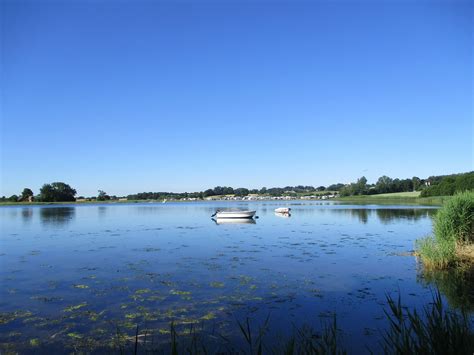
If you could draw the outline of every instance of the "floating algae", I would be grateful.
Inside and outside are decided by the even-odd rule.
[[[63,311],[66,312],[72,312],[82,308],[83,307],[87,306],[87,302],[84,302],[77,305],[74,305],[66,307]]]
[[[212,312],[210,312],[200,318],[202,320],[211,320],[215,318],[215,314]]]
[[[187,291],[183,291],[177,290],[172,289],[171,291],[170,289],[170,294],[175,295],[179,295],[184,300],[190,300],[193,298],[189,295],[191,295],[191,292]]]
[[[71,332],[67,334],[70,338],[77,339],[82,339],[83,337],[83,336],[79,334],[74,332]]]
[[[222,288],[224,287],[224,283],[222,282],[211,282],[210,285],[211,287],[216,288]]]
[[[17,319],[29,317],[33,315],[33,313],[29,311],[14,311],[16,312],[12,312],[0,313],[0,325],[6,324],[13,321],[17,320]]]
[[[29,344],[31,345],[29,346],[35,347],[39,346],[40,342],[39,339],[35,338],[34,339],[30,339]]]

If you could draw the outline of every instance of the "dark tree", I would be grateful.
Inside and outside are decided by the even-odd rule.
[[[13,202],[18,202],[19,197],[17,195],[13,195],[9,197],[8,200],[8,201]]]
[[[28,188],[24,188],[21,195],[21,200],[24,201],[28,201],[34,195],[32,190]]]
[[[207,197],[215,195],[214,190],[212,189],[208,189],[206,190],[205,190],[203,194],[205,198],[206,197]]]
[[[242,196],[247,196],[249,194],[249,190],[246,188],[238,188],[234,190],[235,195],[237,196],[244,197]]]
[[[48,202],[68,202],[75,201],[76,190],[67,184],[62,182],[54,182],[50,184],[44,184],[40,191],[40,195],[41,201]]]
[[[102,190],[98,190],[98,193],[97,200],[100,201],[110,200],[110,196],[109,195],[108,196],[106,192]]]

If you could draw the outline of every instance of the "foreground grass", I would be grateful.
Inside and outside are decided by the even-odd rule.
[[[402,305],[400,295],[397,300],[387,295],[388,306],[384,310],[389,329],[381,332],[380,349],[374,349],[366,348],[372,353],[379,353],[403,355],[410,354],[455,355],[474,354],[474,332],[468,314],[464,311],[458,312],[445,308],[440,292],[436,291],[431,302],[420,311],[415,310],[411,311]],[[205,340],[192,330],[179,334],[171,323],[169,345],[165,346],[174,354],[186,353],[191,354],[224,353],[297,355],[295,354],[348,354],[341,331],[338,327],[335,314],[333,321],[323,326],[322,331],[316,331],[309,327],[295,328],[292,335],[270,344],[265,337],[269,329],[269,318],[257,329],[253,329],[248,318],[243,322],[237,322],[244,345],[239,347],[224,337],[224,345],[219,350],[208,348]],[[167,349],[147,349],[146,344],[141,344],[146,352],[162,352]],[[133,347],[136,354],[139,348],[137,329]]]
[[[427,269],[444,269],[453,266],[459,262],[470,263],[474,263],[474,192],[470,191],[457,194],[447,201],[435,216],[433,232],[433,236],[429,236],[416,242],[417,252]]]

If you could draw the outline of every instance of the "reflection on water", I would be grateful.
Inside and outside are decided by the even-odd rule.
[[[107,211],[107,207],[105,206],[98,206],[98,215],[100,218],[104,218],[106,215]]]
[[[256,221],[252,218],[218,218],[216,219],[212,218],[212,219],[217,225],[224,224],[256,224]]]
[[[402,219],[413,221],[417,221],[421,219],[433,216],[436,213],[437,209],[423,209],[419,208],[405,209],[391,209],[381,208],[375,210],[377,216],[382,223],[389,223],[394,221],[398,221]]]
[[[451,307],[465,310],[469,312],[474,312],[474,267],[467,267],[465,268],[458,268],[447,270],[423,270],[419,275],[419,281],[424,284],[431,285],[437,287],[446,298]]]
[[[23,208],[21,212],[22,218],[22,219],[25,224],[31,222],[31,220],[33,216],[33,210],[34,209],[26,207],[28,208]]]
[[[412,221],[417,221],[434,215],[438,211],[434,208],[406,208],[402,209],[398,208],[376,208],[372,209],[366,208],[344,208],[340,209],[331,209],[330,212],[337,214],[346,214],[351,216],[357,218],[359,222],[366,224],[368,222],[369,218],[375,215],[381,223],[386,224],[404,219]]]
[[[70,222],[74,218],[75,214],[75,207],[68,207],[46,207],[40,208],[40,215],[41,221],[43,225],[52,225],[59,226],[64,225]]]

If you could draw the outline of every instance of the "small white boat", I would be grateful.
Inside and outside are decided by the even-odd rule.
[[[235,218],[240,219],[253,218],[256,212],[257,211],[239,211],[241,210],[235,211],[220,211],[218,210],[212,217],[219,219]]]
[[[285,208],[281,207],[283,208],[278,208],[274,210],[275,213],[288,214],[290,213],[291,209],[292,208]]]

